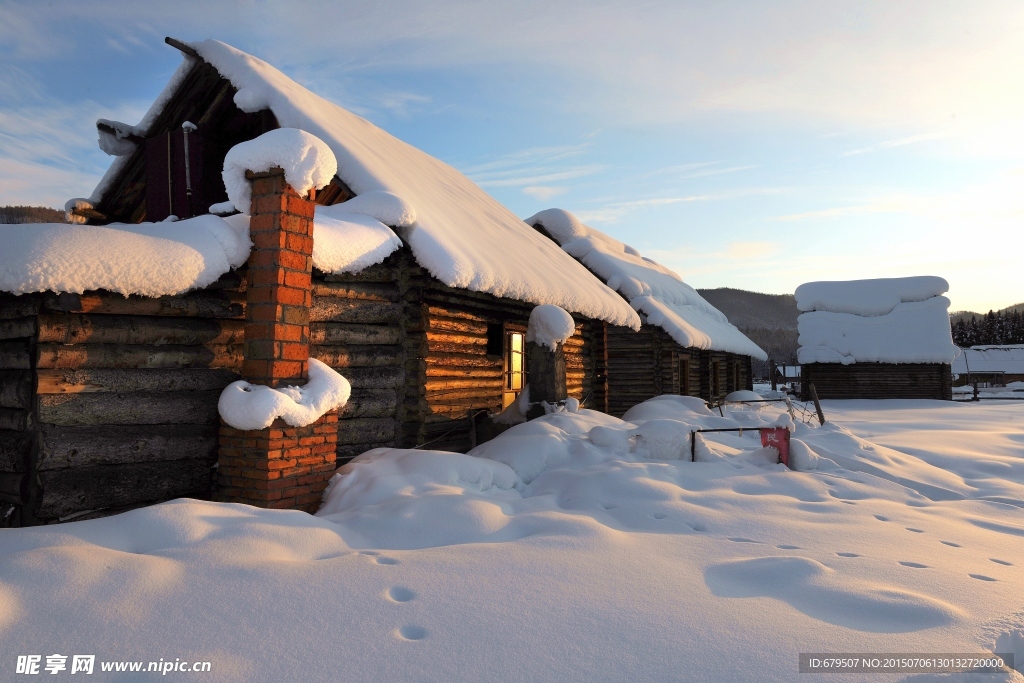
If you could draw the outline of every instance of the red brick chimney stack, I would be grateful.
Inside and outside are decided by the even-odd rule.
[[[254,247],[248,262],[243,378],[251,383],[275,387],[306,384],[310,353],[309,314],[312,302],[312,259],[315,190],[301,197],[286,181],[283,169],[275,168],[265,172],[245,174],[252,184],[250,231]],[[248,431],[235,429],[221,422],[219,442],[219,500],[272,508],[294,508],[314,512],[319,505],[321,494],[335,469],[338,413],[334,410],[307,427],[295,428],[278,419],[267,429]]]

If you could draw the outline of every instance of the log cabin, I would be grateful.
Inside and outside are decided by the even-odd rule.
[[[810,401],[812,384],[820,399],[952,399],[951,364],[960,350],[953,344],[948,314],[949,300],[943,295],[948,289],[948,283],[940,277],[922,276],[916,277],[806,283],[796,289],[797,306],[803,312],[798,319],[799,341],[798,359],[801,364],[801,398]]]
[[[208,255],[240,233],[249,246],[248,216],[230,206],[220,172],[230,148],[278,128],[300,128],[325,141],[338,159],[338,174],[312,197],[314,234],[335,230],[346,249],[327,254],[312,244],[311,299],[306,312],[310,356],[341,372],[352,384],[352,398],[337,417],[335,463],[376,447],[414,447],[466,451],[488,435],[489,415],[511,405],[529,381],[524,338],[530,313],[539,304],[556,304],[572,314],[578,329],[564,344],[567,393],[590,407],[612,410],[688,384],[672,375],[681,365],[672,356],[642,392],[606,380],[615,367],[618,338],[635,333],[668,346],[656,328],[646,327],[626,300],[545,236],[526,224],[454,169],[302,87],[267,63],[215,40],[189,44],[167,39],[183,56],[182,64],[139,125],[99,120],[100,148],[116,157],[90,198],[68,201],[68,225],[37,226],[8,257],[25,259],[0,288],[0,399],[0,525],[32,525],[101,516],[178,497],[209,498],[225,486],[224,429],[218,414],[218,396],[243,371],[252,291],[248,246],[239,255]],[[744,382],[742,371],[708,357],[722,388]],[[702,375],[694,371],[692,387],[703,386]],[[34,248],[54,234],[49,250]]]
[[[624,326],[605,324],[600,337],[596,342],[598,371],[595,376],[595,402],[600,410],[619,417],[636,404],[661,394],[678,394],[699,397],[711,402],[720,400],[733,391],[753,388],[752,359],[767,360],[767,354],[738,330],[728,319],[671,270],[643,256],[635,249],[581,222],[569,212],[559,209],[548,209],[528,218],[526,222],[556,243],[622,296],[639,313],[642,323],[639,332]]]

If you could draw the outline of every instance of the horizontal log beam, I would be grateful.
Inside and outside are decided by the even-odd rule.
[[[230,291],[212,291],[208,289],[182,295],[158,297],[127,296],[106,292],[93,292],[81,295],[73,294],[47,295],[44,304],[44,309],[56,312],[152,316],[176,316],[214,318],[244,318],[244,294]]]
[[[166,345],[171,344],[193,345],[212,344],[240,344],[244,342],[244,320],[147,316],[94,315],[72,314],[45,314],[39,316],[39,342],[69,344],[81,343]]]
[[[34,397],[32,371],[18,370],[1,370],[0,375],[0,407],[27,410],[31,409]]]
[[[349,401],[339,414],[339,418],[395,418],[398,402],[396,390],[364,389],[353,389],[352,394]]]
[[[312,322],[310,326],[310,340],[313,345],[337,345],[341,344],[350,345],[387,345],[398,344],[402,343],[403,331],[398,325],[384,325],[354,324],[331,322]]]
[[[93,344],[67,346],[59,344],[39,344],[37,366],[41,369],[146,368],[226,368],[240,370],[242,365],[243,345],[206,345],[202,346]]]
[[[371,324],[398,323],[402,320],[403,304],[383,301],[365,301],[345,299],[315,298],[310,311],[310,321],[315,322],[324,322],[328,321]]]
[[[59,394],[93,392],[126,392],[143,391],[152,392],[221,390],[232,382],[241,378],[238,372],[228,369],[188,368],[179,369],[74,369],[38,370],[37,374],[37,394]]]
[[[201,424],[217,424],[219,420],[217,405],[221,391],[190,391],[183,392],[80,393],[40,395],[39,400],[38,419],[41,423],[67,426],[112,425]]]
[[[362,346],[333,346],[322,345],[310,347],[310,356],[334,368],[338,368],[382,366],[394,366],[403,365],[405,360],[404,347],[395,345],[381,346],[370,345]]]
[[[342,299],[354,299],[372,301],[395,302],[400,301],[401,292],[397,284],[391,283],[353,282],[346,283],[338,282],[314,281],[312,288],[314,298],[320,297]]]
[[[174,425],[62,426],[42,425],[37,469],[45,470],[102,465],[118,465],[130,463],[196,459],[212,461],[217,457],[217,426]]]
[[[105,508],[113,508],[147,502],[157,502],[185,496],[202,498],[208,496],[212,489],[213,478],[212,461],[194,460],[179,460],[50,470],[39,473],[42,494],[37,516],[42,519],[54,519],[80,512]]]
[[[34,337],[37,328],[36,323],[36,317],[30,317],[6,319],[0,318],[0,340]]]
[[[359,444],[377,442],[387,442],[394,439],[396,431],[396,421],[391,418],[354,418],[350,419],[339,419],[338,426],[338,445]]]

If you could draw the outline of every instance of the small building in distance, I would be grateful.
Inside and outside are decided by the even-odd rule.
[[[977,345],[963,350],[952,364],[953,382],[954,386],[972,385],[976,382],[979,387],[996,387],[1005,386],[1012,382],[1024,382],[1024,345]]]
[[[673,271],[640,254],[637,250],[582,223],[569,212],[559,209],[548,209],[526,219],[527,223],[552,239],[624,298],[640,315],[643,322],[639,333],[626,327],[606,324],[595,348],[594,406],[617,417],[636,404],[660,394],[682,394],[715,401],[734,391],[753,388],[752,359],[767,360],[767,354],[731,323],[726,316],[709,303]]]
[[[821,399],[886,398],[919,398],[952,400],[951,364],[958,354],[958,348],[953,344],[948,314],[949,300],[942,295],[948,290],[948,283],[940,277],[923,276],[902,278],[806,283],[796,289],[797,306],[803,312],[798,320],[802,389],[802,397],[809,400],[812,383]]]

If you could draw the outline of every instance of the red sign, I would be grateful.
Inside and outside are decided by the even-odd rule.
[[[789,467],[789,456],[790,434],[789,429],[782,427],[777,427],[773,428],[763,428],[759,429],[762,447],[775,447],[779,452],[779,462]]]

